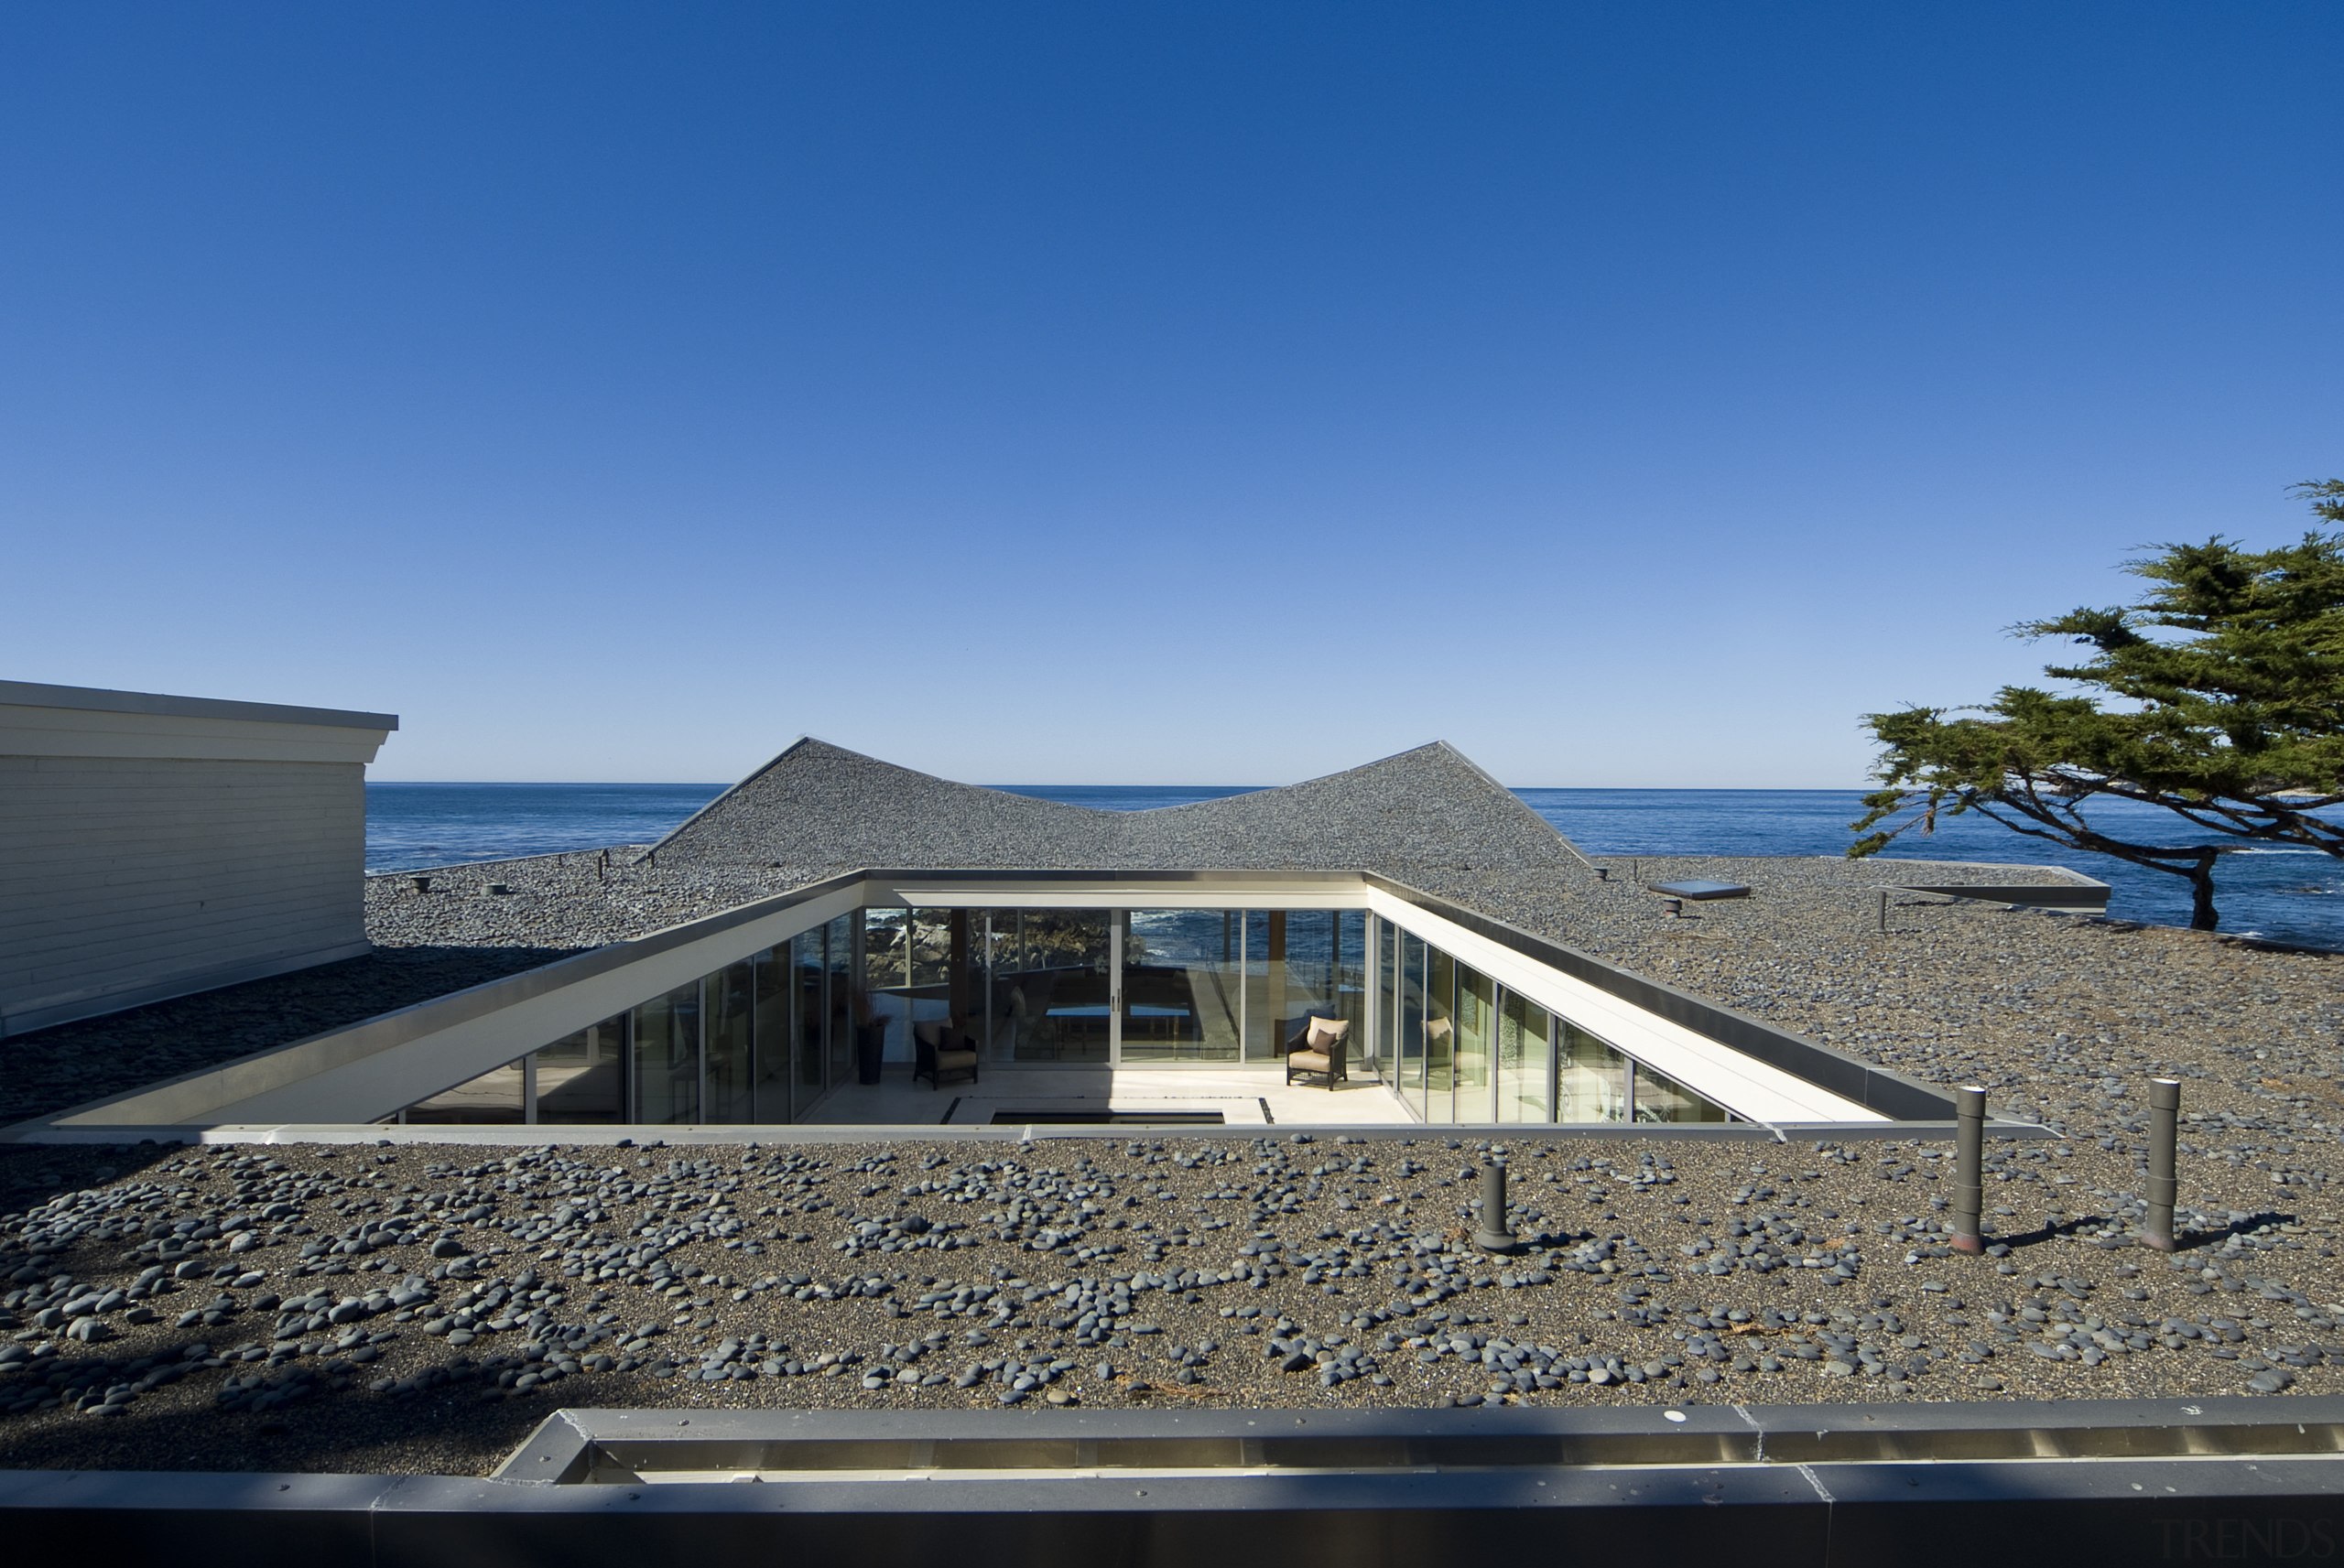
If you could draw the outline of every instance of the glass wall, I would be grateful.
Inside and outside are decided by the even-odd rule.
[[[1395,1015],[1398,1087],[1404,1098],[1422,1119],[1427,1109],[1426,1017],[1429,982],[1429,946],[1419,937],[1402,932],[1399,938],[1401,969]]]
[[[827,957],[829,929],[818,928],[801,934],[776,953],[785,958],[787,975],[786,1018],[769,1047],[760,1033],[761,1059],[770,1050],[775,1077],[787,1087],[790,1117],[803,1116],[821,1095],[827,1083],[841,1080],[827,1076],[830,1046],[825,1034],[829,1015],[827,991],[830,978]]]
[[[1568,1123],[1621,1122],[1629,1119],[1631,1102],[1630,1065],[1628,1057],[1575,1023],[1565,1021],[1560,1025],[1561,1045],[1557,1062],[1557,1121]]]
[[[1496,1062],[1496,1119],[1502,1122],[1542,1123],[1548,1120],[1548,1083],[1551,1061],[1551,1017],[1543,1008],[1509,990],[1498,1015]]]
[[[536,1052],[537,1122],[558,1124],[617,1124],[625,1121],[625,1016],[620,1015],[573,1033]]]
[[[704,978],[701,983],[701,1011],[705,1022],[703,1081],[707,1103],[696,1120],[721,1123],[743,1123],[755,1120],[753,1042],[755,965],[746,959]]]
[[[1453,1119],[1460,1122],[1483,1122],[1492,1119],[1490,1060],[1496,1012],[1496,988],[1492,979],[1460,962],[1456,967],[1455,1089]]]
[[[1633,1120],[1640,1122],[1696,1123],[1726,1121],[1730,1119],[1725,1109],[1687,1089],[1671,1078],[1640,1063],[1632,1067]]]
[[[415,1123],[754,1123],[803,1119],[828,1091],[856,1080],[858,1022],[885,1030],[892,1073],[907,1071],[909,1023],[932,1017],[960,1019],[993,1062],[1107,1065],[1117,1040],[1128,1065],[1279,1063],[1284,1044],[1313,1014],[1351,1021],[1350,1076],[1362,1085],[1382,1077],[1424,1121],[1444,1124],[1714,1122],[1733,1119],[1726,1108],[1402,928],[1351,910],[975,910],[875,909],[842,916],[410,1107],[400,1116]]]
[[[856,978],[861,965],[854,947],[860,924],[852,914],[840,915],[820,931],[800,936],[798,961],[802,968],[809,964],[826,965],[823,1009],[824,1023],[819,1036],[827,1042],[829,1065],[826,1083],[833,1087],[855,1081],[855,1026],[867,1021],[868,1002],[857,990]],[[816,1037],[810,1029],[807,1038]]]
[[[526,1120],[526,1057],[505,1065],[407,1108],[403,1119],[407,1122],[437,1125],[518,1124]]]
[[[1370,1069],[1379,1078],[1396,1087],[1398,1008],[1398,927],[1381,920],[1373,923],[1375,955],[1373,979],[1376,1000],[1373,1036],[1369,1044]]]
[[[1329,969],[1330,1004],[1335,1016],[1351,1022],[1348,1072],[1354,1078],[1375,1077],[1374,1064],[1378,1054],[1368,1033],[1368,979],[1371,957],[1367,948],[1368,918],[1363,911],[1347,910],[1330,912],[1332,949]]]
[[[1103,1064],[1109,1061],[1112,924],[1108,911],[1012,909],[989,912],[984,973],[978,988],[991,996],[982,1046],[996,1061]]]
[[[1454,1120],[1454,1090],[1457,1026],[1454,1009],[1458,964],[1449,954],[1429,946],[1424,1024],[1426,1060],[1425,1117],[1428,1122],[1447,1122]]]
[[[762,1123],[784,1122],[793,1116],[791,1091],[791,1046],[798,1021],[797,983],[791,945],[787,942],[754,957],[754,1065],[752,1120]]]
[[[1365,1015],[1366,916],[1358,910],[1244,911],[1245,951],[1243,981],[1244,1060],[1275,1063],[1311,1015],[1352,1021],[1351,1054],[1360,1057]]]
[[[863,993],[870,1016],[864,1021],[881,1030],[884,1056],[890,1059],[910,1059],[908,1022],[913,988],[912,972],[911,912],[906,909],[873,908],[863,911]]]
[[[700,1058],[700,985],[688,984],[635,1008],[631,1024],[635,1067],[635,1120],[644,1124],[692,1122],[698,1119]]]
[[[1123,944],[1122,1060],[1132,1063],[1237,1062],[1243,1010],[1243,912],[1200,910],[1136,910],[1128,912]]]

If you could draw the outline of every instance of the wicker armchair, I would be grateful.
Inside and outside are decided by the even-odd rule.
[[[972,1083],[978,1081],[979,1057],[973,1043],[944,1021],[928,1021],[915,1024],[913,1031],[916,1054],[914,1081],[924,1076],[929,1079],[932,1088],[940,1087],[941,1074],[965,1072]]]
[[[1338,1083],[1347,1081],[1348,1021],[1311,1015],[1300,1021],[1300,1027],[1286,1042],[1286,1082],[1290,1086],[1299,1075],[1319,1075],[1330,1092]]]

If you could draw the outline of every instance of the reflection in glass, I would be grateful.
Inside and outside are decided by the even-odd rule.
[[[1405,1098],[1421,1119],[1426,1111],[1426,998],[1427,984],[1427,945],[1415,935],[1400,934],[1401,958],[1400,990],[1396,1004],[1399,1086]]]
[[[1633,1070],[1633,1119],[1640,1123],[1722,1122],[1731,1119],[1724,1108],[1700,1097],[1659,1072],[1640,1064]]]
[[[888,1059],[910,1060],[911,1050],[908,1020],[911,1010],[912,970],[911,913],[908,909],[866,909],[863,915],[863,1000],[870,1011],[870,1021],[883,1031],[883,1055]]]
[[[1397,1010],[1395,1004],[1398,981],[1397,930],[1390,922],[1378,920],[1374,925],[1375,958],[1373,981],[1376,1001],[1375,1027],[1365,1045],[1365,1062],[1354,1064],[1354,1072],[1363,1069],[1386,1083],[1393,1083],[1396,1053],[1394,1046]]]
[[[1330,911],[1331,947],[1327,983],[1329,1002],[1335,1016],[1351,1022],[1350,1037],[1355,1044],[1347,1069],[1352,1077],[1374,1076],[1373,1043],[1367,1039],[1367,916],[1362,910]]]
[[[1549,1013],[1516,993],[1507,991],[1498,1018],[1496,1119],[1502,1122],[1546,1122],[1549,1052]]]
[[[1628,1120],[1630,1101],[1629,1062],[1622,1053],[1566,1019],[1560,1022],[1561,1052],[1557,1065],[1556,1120],[1564,1123],[1614,1123]]]
[[[1463,964],[1457,964],[1455,1099],[1455,1119],[1460,1122],[1487,1122],[1492,1118],[1489,1080],[1490,1054],[1495,1015],[1495,986],[1489,978]]]
[[[517,1124],[525,1120],[524,1096],[525,1066],[520,1058],[407,1108],[406,1119],[409,1123],[438,1124]]]
[[[537,1054],[537,1121],[557,1124],[612,1124],[624,1121],[624,1048],[625,1018],[623,1014],[591,1026],[542,1048]]]
[[[1243,967],[1240,957],[1243,916],[1239,912],[1203,910],[1135,910],[1129,912],[1124,943],[1123,1058],[1125,1062],[1234,1061],[1238,1059]]]
[[[1109,1050],[1111,925],[1106,911],[1030,909],[993,911],[985,960],[989,967],[990,997],[985,1047],[994,1060],[1106,1063]]]
[[[826,1043],[829,1065],[827,1085],[836,1087],[854,1080],[854,1025],[858,1021],[854,942],[857,925],[852,915],[843,914],[831,921],[821,934],[819,950],[811,946],[798,952],[799,967],[827,962],[827,979],[819,1004],[813,1000],[814,991],[809,988],[804,1000],[807,1007],[821,1006],[825,1009],[819,1036]],[[811,943],[814,933],[798,940]],[[816,1032],[808,1030],[808,1039],[816,1038]]]
[[[787,942],[754,956],[754,1031],[755,1062],[751,1120],[761,1123],[785,1122],[792,1119],[789,1077],[795,1019],[790,945]]]
[[[793,1117],[803,1117],[824,1089],[827,1050],[825,1026],[827,1018],[826,986],[829,977],[826,957],[828,935],[824,928],[816,928],[795,936],[785,949],[789,975],[787,1006],[790,1022],[787,1064],[783,1069],[789,1076]]]
[[[1458,965],[1450,954],[1428,946],[1425,1021],[1426,1081],[1425,1114],[1427,1121],[1443,1123],[1455,1120],[1454,1085],[1457,1028],[1454,998]]]
[[[1287,935],[1287,917],[1286,912],[1255,910],[1243,913],[1243,1059],[1249,1062],[1270,1062],[1279,1060],[1284,1042],[1275,1036],[1277,1020],[1286,1014]]]
[[[688,984],[635,1008],[631,1022],[639,1123],[690,1123],[698,1115],[700,986]]]
[[[754,1119],[753,1035],[754,996],[754,968],[746,960],[703,978],[701,1004],[705,1025],[705,1089],[708,1100],[698,1119],[711,1124],[738,1124]]]

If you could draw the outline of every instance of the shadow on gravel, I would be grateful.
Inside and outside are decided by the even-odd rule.
[[[2176,1251],[2187,1251],[2223,1241],[2234,1236],[2247,1235],[2270,1227],[2298,1222],[2298,1217],[2292,1213],[2263,1211],[2218,1228],[2178,1232],[2176,1237]]]
[[[154,1162],[183,1153],[182,1145],[147,1142],[132,1145],[0,1145],[0,1215],[20,1215],[58,1195],[133,1179]]]
[[[2087,1230],[2103,1227],[2111,1223],[2111,1217],[2088,1216],[2055,1224],[2047,1224],[2031,1231],[1989,1237],[1990,1241],[2002,1243],[2013,1249],[2033,1246]]]
[[[642,1403],[642,1390],[626,1379],[613,1379],[596,1397],[590,1378],[573,1379],[559,1400],[522,1396],[483,1400],[474,1388],[392,1400],[357,1389],[319,1394],[262,1413],[215,1411],[207,1394],[195,1408],[154,1409],[152,1395],[114,1418],[54,1411],[41,1416],[0,1419],[0,1469],[73,1469],[487,1474],[549,1414],[565,1404]]]
[[[2281,1224],[2297,1223],[2297,1215],[2266,1210],[2215,1229],[2176,1231],[2175,1251],[2187,1251]],[[2089,1230],[2098,1230],[2113,1223],[2111,1216],[2086,1216],[2056,1224],[2047,1224],[2031,1231],[1994,1236],[1990,1238],[2014,1250]],[[2102,1246],[2131,1246],[2129,1240],[2103,1242]]]

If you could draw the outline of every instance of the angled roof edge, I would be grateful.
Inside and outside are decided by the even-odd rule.
[[[1446,741],[1437,741],[1429,744],[1448,752],[1465,766],[1488,783],[1495,792],[1506,798],[1518,812],[1535,821],[1552,834],[1584,865],[1591,870],[1595,867],[1592,860],[1558,828],[1522,800],[1520,796],[1489,773],[1470,757]]]
[[[729,786],[663,836],[646,850],[645,860],[656,855],[658,850],[736,794],[767,773],[794,753],[809,745],[832,745],[833,749],[843,750],[808,734],[801,734],[768,761]]]

